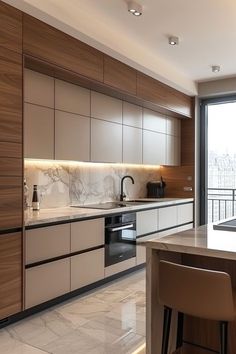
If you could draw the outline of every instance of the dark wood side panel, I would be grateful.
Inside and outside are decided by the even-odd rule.
[[[22,158],[22,144],[18,143],[6,142],[0,142],[0,158],[3,157],[13,158],[20,159]]]
[[[21,232],[17,233],[0,235],[0,319],[5,318],[22,310],[22,258],[21,254],[22,246],[22,236]]]
[[[0,1],[0,46],[4,47],[15,52],[22,53],[22,12],[13,7],[6,4]]]
[[[21,158],[17,159],[19,158],[0,157],[0,176],[22,176],[23,174],[23,167],[22,169],[23,164],[21,163],[23,163]]]
[[[22,56],[0,47],[0,142],[10,141],[11,142],[22,143]]]
[[[43,59],[52,63],[80,74],[92,79],[103,82],[103,54],[97,50],[74,38],[32,17],[25,14],[23,16],[23,49],[24,53]]]
[[[121,62],[110,57],[106,55],[104,55],[104,83],[113,87],[117,88],[121,90],[129,93],[133,95],[136,95],[136,70]]]
[[[1,175],[0,180],[0,229],[8,229],[18,227],[22,227],[22,190],[23,188],[22,177],[2,177]]]

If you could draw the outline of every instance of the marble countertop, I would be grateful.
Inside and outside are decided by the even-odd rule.
[[[215,230],[213,228],[213,223],[208,225],[200,226],[200,227],[177,233],[164,237],[160,239],[154,239],[143,242],[142,244],[149,248],[159,250],[175,252],[187,254],[200,255],[204,256],[213,257],[236,260],[236,232]]]
[[[158,199],[149,199],[153,203],[146,203],[139,205],[132,205],[119,208],[111,209],[107,210],[83,208],[65,207],[46,209],[42,209],[39,211],[26,210],[24,216],[24,222],[25,226],[35,226],[50,223],[60,222],[88,218],[103,216],[123,212],[136,211],[149,209],[162,207],[172,205],[191,202],[193,201],[193,198],[163,198],[162,200]],[[146,200],[143,198],[139,200]]]

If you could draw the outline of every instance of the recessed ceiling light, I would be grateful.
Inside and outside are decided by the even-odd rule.
[[[218,65],[213,65],[212,67],[212,71],[213,73],[217,73],[220,72],[220,66]]]
[[[178,45],[179,43],[179,38],[176,36],[171,36],[167,39],[169,40],[169,44],[175,46],[173,45]]]
[[[142,6],[135,1],[128,1],[128,11],[134,15],[135,16],[141,16],[142,14]]]

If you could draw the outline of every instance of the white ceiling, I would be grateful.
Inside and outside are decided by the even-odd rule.
[[[196,94],[196,81],[217,79],[236,75],[236,0],[138,0],[143,6],[143,13],[142,17],[136,17],[128,13],[125,0],[5,0],[5,1],[72,35],[158,79],[187,93]],[[180,39],[179,47],[170,46],[167,39],[168,35],[177,35]],[[213,64],[221,65],[221,72],[217,74],[210,72]]]

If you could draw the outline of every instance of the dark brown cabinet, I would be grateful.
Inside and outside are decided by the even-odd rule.
[[[0,4],[0,46],[13,51],[20,53],[22,52],[22,12],[6,4],[1,1]]]
[[[0,277],[1,281],[0,286],[0,319],[5,318],[22,310],[22,259],[21,255],[22,243],[22,234],[20,233],[4,234],[0,235]]]
[[[97,50],[78,40],[34,18],[25,14],[23,16],[23,50],[25,54],[28,54],[64,68],[73,71],[73,72],[101,82],[103,81],[103,54]]]
[[[134,95],[136,95],[136,70],[121,62],[110,57],[106,55],[104,55],[104,83],[108,85],[128,93]]]

